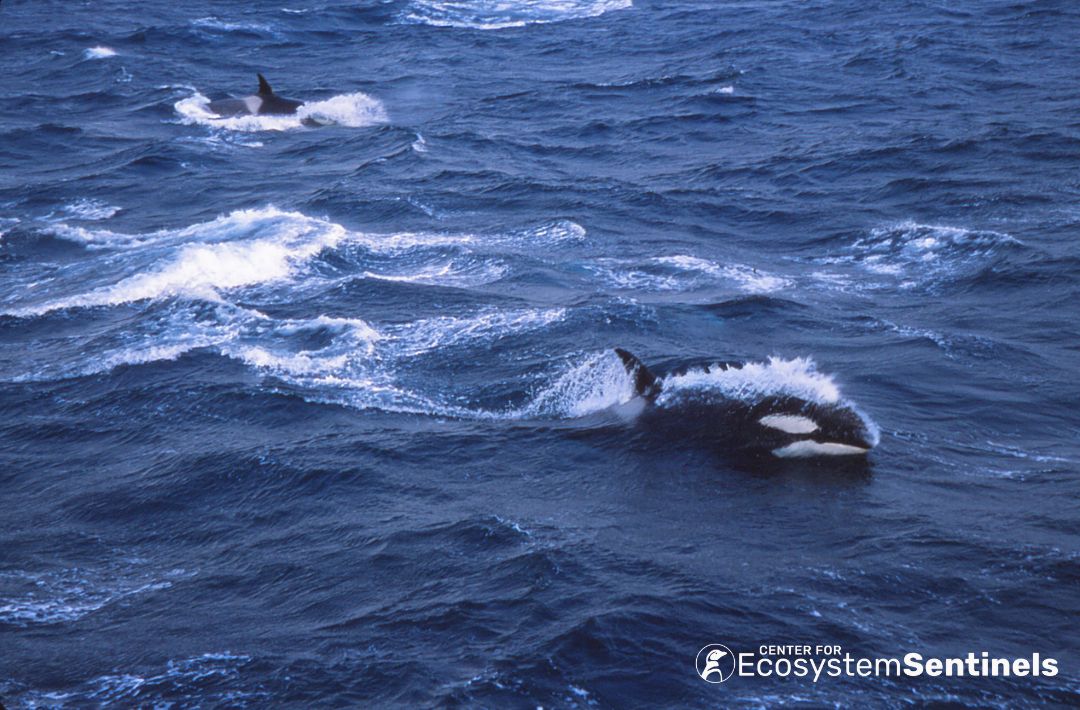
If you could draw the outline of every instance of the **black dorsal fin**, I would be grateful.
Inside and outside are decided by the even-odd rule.
[[[258,95],[271,95],[274,93],[272,88],[263,75],[261,73],[257,74],[259,82]]]
[[[627,372],[634,380],[635,391],[638,395],[649,397],[656,395],[659,389],[657,378],[636,356],[621,348],[615,348],[615,352],[622,362]]]

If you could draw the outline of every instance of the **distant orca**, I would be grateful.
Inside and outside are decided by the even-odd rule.
[[[688,419],[696,423],[710,441],[724,444],[732,449],[767,451],[776,458],[802,458],[824,456],[865,456],[877,442],[877,434],[867,420],[845,402],[819,403],[788,395],[772,395],[755,402],[713,397],[697,398],[692,396],[684,398],[676,405],[666,403],[665,408],[675,409],[680,420],[679,435],[693,431],[685,425]],[[627,372],[633,378],[635,393],[651,404],[663,393],[664,380],[656,376],[635,355],[616,347],[616,352]],[[737,363],[719,363],[712,366],[723,371],[742,366]],[[653,407],[648,416],[655,418],[666,414]]]
[[[245,115],[294,115],[303,102],[277,96],[263,75],[258,74],[259,85],[257,94],[239,98],[230,98],[209,102],[209,109],[220,117],[231,117]]]

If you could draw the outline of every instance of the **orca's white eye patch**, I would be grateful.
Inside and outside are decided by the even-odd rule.
[[[806,417],[798,415],[768,415],[759,419],[759,423],[764,426],[782,431],[789,434],[809,434],[817,431],[819,427],[816,422]]]

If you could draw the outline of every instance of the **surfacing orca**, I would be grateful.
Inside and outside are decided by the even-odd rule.
[[[256,94],[240,98],[223,99],[210,102],[208,106],[212,112],[223,118],[245,115],[294,115],[303,102],[285,98],[276,95],[262,73],[258,74],[259,86]]]
[[[652,421],[665,417],[668,421],[657,428],[679,436],[700,436],[728,450],[767,452],[778,459],[836,456],[864,458],[877,443],[879,436],[875,426],[850,404],[841,399],[833,402],[810,401],[793,395],[767,395],[751,401],[741,398],[721,396],[714,392],[665,392],[665,380],[657,376],[634,355],[617,347],[615,351],[633,381],[636,394],[652,405],[643,414]],[[722,372],[742,368],[739,363],[716,363],[702,370],[706,375],[717,368]],[[677,420],[677,430],[672,420]]]

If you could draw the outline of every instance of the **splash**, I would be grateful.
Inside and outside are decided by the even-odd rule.
[[[200,125],[219,130],[242,132],[285,131],[298,129],[312,125],[333,125],[351,128],[359,128],[387,123],[389,119],[384,106],[379,100],[361,92],[339,95],[324,100],[302,104],[294,115],[247,115],[231,117],[220,117],[209,109],[210,99],[198,92],[181,100],[174,105],[182,123],[186,125]]]
[[[581,361],[569,367],[548,385],[537,392],[531,403],[512,415],[516,417],[552,416],[562,418],[577,418],[600,412],[630,401],[635,396],[634,383],[614,351],[609,350],[587,356]]]

